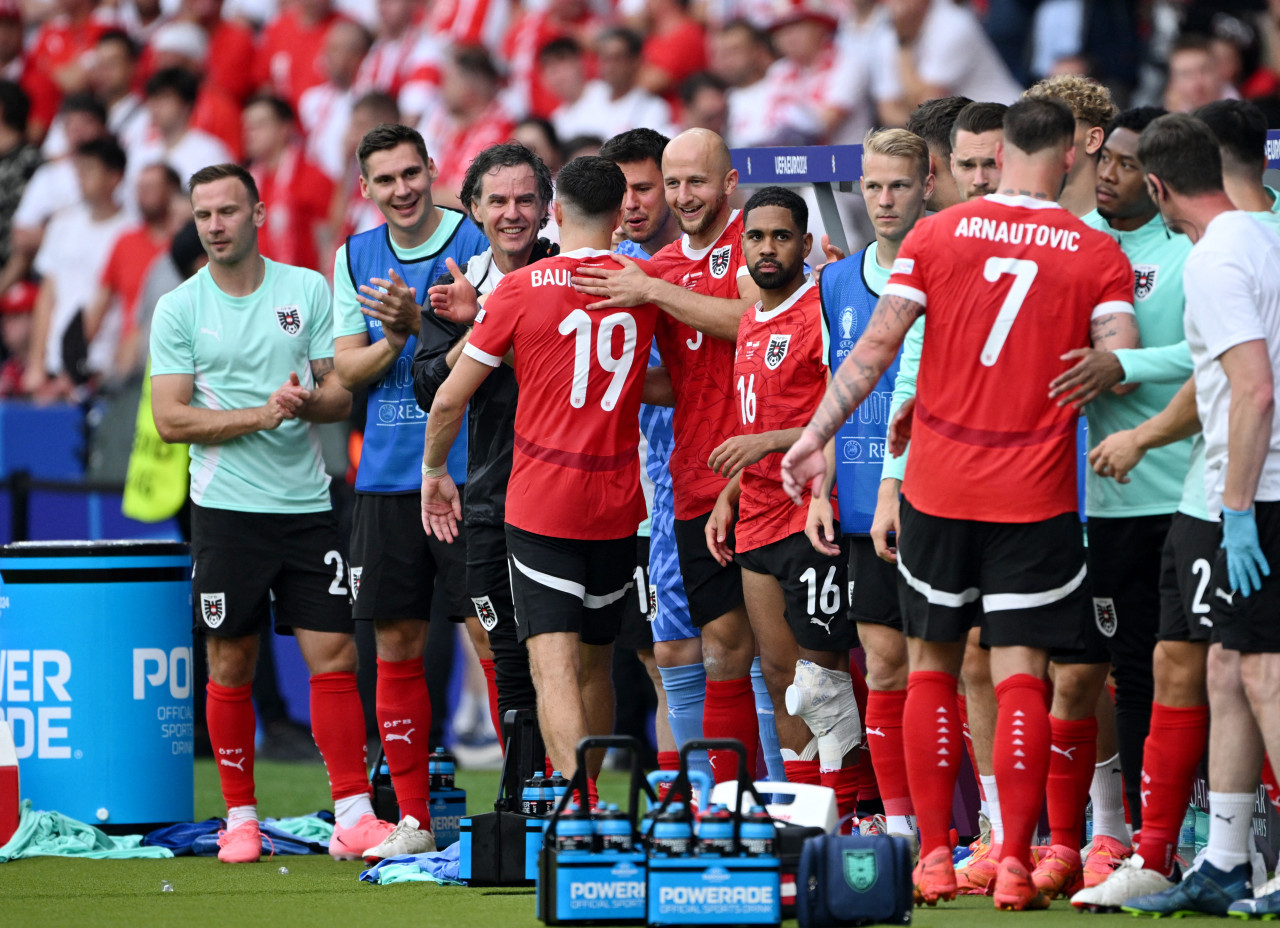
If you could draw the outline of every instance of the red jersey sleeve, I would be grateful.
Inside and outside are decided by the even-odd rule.
[[[1094,316],[1114,312],[1133,312],[1133,271],[1129,261],[1117,242],[1103,233],[1096,233],[1098,241],[1095,255],[1090,258],[1090,264],[1098,268],[1099,294],[1094,309]]]
[[[521,296],[524,292],[519,281],[508,279],[501,282],[489,296],[477,316],[463,353],[491,367],[498,367],[513,344],[515,331],[524,301]]]
[[[930,252],[931,231],[934,223],[926,220],[917,224],[907,235],[892,266],[890,279],[882,294],[896,296],[910,300],[927,307],[926,255]]]

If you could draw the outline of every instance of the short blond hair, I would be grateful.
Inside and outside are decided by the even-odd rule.
[[[1057,99],[1067,104],[1076,120],[1083,122],[1090,127],[1105,128],[1119,112],[1109,90],[1096,80],[1078,75],[1059,75],[1041,80],[1024,92],[1023,97],[1029,99]]]
[[[922,137],[905,129],[892,128],[869,131],[863,142],[863,159],[872,154],[913,160],[922,183],[930,174],[930,161],[928,145]]]

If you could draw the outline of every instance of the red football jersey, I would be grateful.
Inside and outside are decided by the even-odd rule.
[[[633,308],[589,311],[584,306],[599,300],[576,291],[569,282],[580,266],[619,267],[609,252],[582,249],[540,261],[506,275],[489,297],[476,321],[464,353],[496,368],[509,349],[514,351],[514,369],[520,390],[515,422],[515,448],[506,506],[506,522],[520,529],[545,536],[573,539],[615,539],[632,535],[647,513],[640,482],[639,411],[648,356],[659,309],[648,304]]]
[[[738,431],[733,384],[734,343],[708,336],[664,313],[659,317],[656,335],[663,363],[669,370],[676,398],[674,414],[674,450],[670,461],[675,498],[674,509],[676,519],[690,519],[709,512],[727,481],[710,470],[707,463],[713,449]],[[741,245],[742,223],[739,211],[734,211],[723,233],[708,249],[692,250],[685,235],[658,251],[645,266],[646,272],[699,294],[738,300],[738,277],[747,273]]]
[[[784,304],[766,314],[759,303],[743,315],[737,338],[734,380],[741,434],[754,434],[806,426],[824,395],[827,383],[829,341],[818,289],[812,282],[805,282]],[[781,472],[782,454],[771,454],[743,470],[736,536],[736,551],[748,551],[804,531],[810,496],[806,489],[804,506],[796,506],[783,490]]]
[[[1111,237],[1090,228],[1055,203],[1020,197],[992,195],[947,209],[918,223],[904,242],[884,294],[905,297],[925,306],[926,333],[918,378],[912,442],[902,491],[916,508],[932,515],[958,519],[1019,523],[1043,520],[1077,508],[1076,411],[1048,398],[1048,382],[1071,365],[1060,358],[1067,350],[1090,346],[1091,318],[1116,311],[1132,312],[1133,275],[1127,259]]]

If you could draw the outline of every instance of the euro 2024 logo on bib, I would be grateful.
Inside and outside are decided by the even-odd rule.
[[[276,307],[275,312],[278,323],[283,331],[290,336],[296,336],[302,328],[299,306],[293,306],[286,306]]]
[[[770,370],[776,370],[785,358],[788,348],[791,334],[775,334],[770,336],[764,359],[766,367]]]
[[[724,278],[729,269],[732,245],[726,245],[712,251],[709,260],[709,268],[712,275],[715,279],[720,279]]]

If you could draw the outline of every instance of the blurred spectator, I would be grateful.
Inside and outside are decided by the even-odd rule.
[[[639,85],[650,92],[674,101],[681,83],[692,74],[707,69],[707,39],[705,29],[688,11],[688,0],[647,0],[644,11],[649,31],[643,49],[644,64],[638,79]]]
[[[951,140],[952,128],[960,111],[974,101],[962,96],[952,96],[926,101],[919,105],[909,116],[906,128],[927,141],[930,157],[930,172],[935,176],[935,188],[927,203],[928,209],[934,213],[963,201],[950,168],[952,151]]]
[[[0,267],[7,265],[11,252],[11,233],[14,216],[28,183],[41,163],[40,150],[26,141],[26,128],[30,105],[27,96],[18,84],[10,80],[0,80]]]
[[[181,69],[196,79],[196,96],[190,121],[192,127],[214,136],[237,158],[240,153],[240,103],[233,95],[221,87],[208,81],[204,76],[209,57],[209,39],[201,27],[192,22],[170,21],[157,30],[151,45],[155,75],[173,69]]]
[[[24,67],[23,51],[24,37],[22,10],[18,0],[0,0],[0,79],[15,81],[21,81]]]
[[[669,136],[674,134],[671,109],[667,102],[639,87],[637,81],[642,62],[641,55],[643,40],[633,31],[623,28],[612,28],[602,33],[595,46],[599,78],[588,82],[575,102],[562,104],[553,115],[553,121],[559,134],[565,136],[590,132],[608,138],[633,128],[647,127]]]
[[[948,0],[887,0],[898,40],[900,71],[906,101],[910,107],[930,99],[962,94],[978,101],[1012,104],[1023,90],[1012,76],[971,10]]]
[[[542,84],[559,102],[549,118],[552,124],[557,126],[557,132],[563,136],[559,126],[560,114],[578,103],[588,84],[585,54],[580,44],[573,38],[562,36],[551,40],[540,50],[538,58],[538,71]]]
[[[125,0],[115,5],[116,20],[115,24],[121,29],[139,46],[145,46],[154,32],[166,19],[160,0]]]
[[[321,264],[332,273],[334,251],[350,236],[382,224],[385,220],[375,204],[362,195],[357,168],[356,152],[360,141],[368,131],[383,123],[397,124],[401,118],[394,98],[384,92],[370,92],[360,97],[354,104],[343,147],[346,169],[338,178],[333,190],[329,213],[331,226],[337,230]]]
[[[80,193],[72,158],[67,155],[55,160],[47,161],[36,170],[26,187],[12,221],[9,258],[0,272],[0,295],[27,276],[42,241],[47,223],[57,212],[80,202]],[[106,135],[106,112],[102,104],[88,93],[68,95],[62,105],[60,114],[68,144],[73,150],[86,142]]]
[[[713,73],[703,71],[693,74],[682,83],[679,96],[682,114],[679,131],[691,128],[705,128],[723,136],[728,127],[729,113],[728,89],[723,81]],[[677,130],[672,130],[668,134],[675,135]]]
[[[327,78],[325,82],[307,89],[303,94],[299,104],[298,116],[306,141],[306,149],[309,160],[324,171],[331,179],[337,180],[350,166],[345,157],[344,141],[356,96],[352,86],[369,46],[369,34],[356,23],[341,21],[333,25],[326,36],[322,58],[322,66]]]
[[[22,281],[0,296],[0,348],[3,352],[3,362],[0,366],[0,397],[13,397],[23,395],[22,383],[30,344],[31,318],[38,292],[38,286],[30,281]]]
[[[307,158],[302,142],[294,134],[294,112],[285,101],[275,97],[263,96],[251,100],[244,110],[244,143],[249,169],[257,184],[260,197],[267,205],[266,222],[259,231],[259,248],[264,257],[283,263],[320,270],[319,257],[327,248],[331,231],[328,224],[334,185],[328,176]]]
[[[547,120],[536,117],[527,117],[515,125],[512,135],[513,139],[532,151],[542,159],[554,177],[563,165],[559,137],[554,126]]]
[[[560,102],[543,82],[539,61],[541,51],[549,42],[562,37],[573,38],[583,50],[592,48],[594,39],[604,24],[596,15],[587,0],[560,0],[541,10],[526,9],[515,21],[507,33],[500,59],[505,60],[508,71],[508,86],[503,100],[510,113],[548,118]],[[588,72],[593,69],[595,62],[588,60]]]
[[[430,156],[435,159],[438,175],[433,187],[441,206],[455,202],[470,161],[483,149],[509,139],[515,123],[498,100],[500,82],[497,70],[487,51],[481,46],[469,46],[456,50],[446,61],[442,77],[441,98],[442,105],[429,112],[420,126]]]
[[[182,0],[181,17],[199,25],[207,35],[209,47],[217,51],[208,61],[203,83],[224,92],[239,107],[254,92],[255,66],[254,36],[252,30],[241,21],[224,17],[223,0]]]
[[[416,121],[438,97],[440,78],[440,63],[445,53],[443,42],[420,23],[423,12],[423,0],[378,0],[379,22],[374,41],[360,66],[353,88],[358,97],[372,91],[382,91],[397,99],[408,120]]]
[[[115,242],[107,259],[95,292],[85,311],[84,324],[85,336],[92,344],[109,312],[120,313],[120,335],[111,367],[103,371],[108,381],[120,382],[145,362],[146,343],[138,338],[137,309],[144,281],[154,260],[169,248],[170,240],[180,222],[175,221],[175,205],[180,202],[182,183],[175,171],[166,164],[153,164],[140,171],[136,191],[136,204],[140,223],[124,231]],[[185,217],[178,213],[177,220],[189,218],[189,208]]]
[[[1171,113],[1188,113],[1211,102],[1224,99],[1236,99],[1240,95],[1224,79],[1215,62],[1209,40],[1200,35],[1188,34],[1177,39],[1171,48],[1168,61],[1168,80],[1165,91],[1164,107]]]
[[[600,136],[592,134],[586,134],[569,138],[562,143],[562,157],[564,164],[578,157],[598,155],[604,141]],[[549,221],[547,229],[553,224]]]
[[[332,7],[329,0],[295,0],[263,31],[258,48],[256,82],[260,88],[264,86],[296,108],[301,95],[307,88],[325,82],[320,61],[326,33],[331,25],[343,18]]]
[[[510,0],[432,0],[428,14],[428,28],[431,33],[447,40],[450,45],[483,45],[493,53],[499,52],[513,14],[514,3]]]
[[[136,92],[138,67],[138,47],[125,31],[113,29],[104,33],[98,42],[89,75],[90,89],[107,109],[107,127],[127,152],[145,138],[148,124],[148,115],[142,99]]]
[[[135,151],[130,152],[130,180],[126,188],[132,190],[137,173],[143,168],[157,162],[167,163],[177,172],[183,183],[184,190],[191,175],[205,166],[233,161],[233,155],[226,145],[211,134],[192,125],[192,115],[198,92],[197,78],[181,68],[167,68],[154,74],[146,83],[145,98],[152,125],[147,138]]]
[[[891,18],[885,6],[877,0],[850,0],[848,15],[843,21],[837,40],[843,47],[844,52],[868,72],[870,97],[862,103],[870,107],[876,125],[893,127],[904,126],[909,114],[904,95],[898,63],[898,43]],[[846,134],[852,135],[852,126]]]
[[[58,110],[64,95],[85,91],[88,85],[87,60],[99,37],[108,27],[109,14],[99,14],[96,0],[57,0],[54,4],[55,15],[43,24],[33,37],[25,63],[22,83],[31,100],[30,132],[33,139],[42,139]]]
[[[200,242],[194,220],[188,220],[173,234],[169,247],[152,262],[146,273],[138,300],[135,321],[135,328],[138,344],[145,346],[149,341],[150,326],[156,304],[161,297],[175,288],[207,264],[208,256]],[[139,366],[146,367],[147,354],[140,351]],[[142,375],[142,369],[136,369],[134,373]]]
[[[33,319],[27,366],[23,381],[24,391],[40,399],[66,398],[86,375],[109,369],[114,357],[122,323],[120,312],[108,313],[93,342],[85,350],[82,311],[90,302],[116,239],[131,225],[127,214],[116,202],[115,194],[125,174],[125,154],[113,137],[105,136],[79,145],[72,157],[82,202],[60,211],[51,221],[33,266],[42,277]],[[72,362],[70,370],[64,358]]]
[[[728,112],[725,139],[731,147],[764,145],[768,143],[772,130],[768,114],[767,100],[768,86],[763,79],[774,58],[768,33],[745,19],[737,19],[729,22],[711,38],[711,60],[713,72],[726,83]]]

